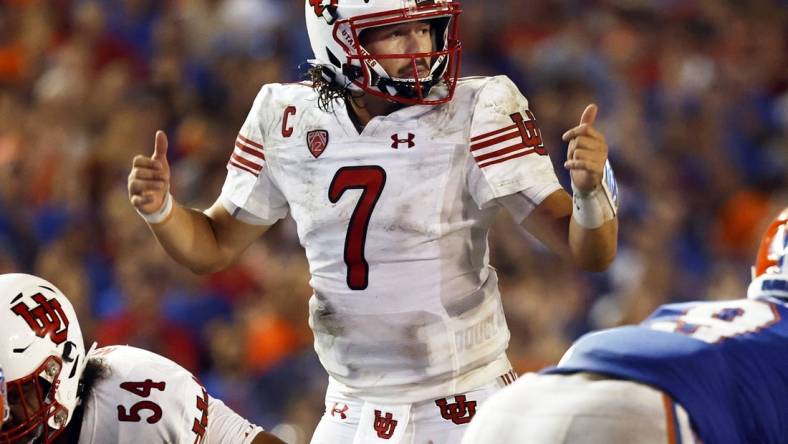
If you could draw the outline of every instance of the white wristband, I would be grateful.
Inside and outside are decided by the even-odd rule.
[[[607,194],[600,184],[595,189],[590,192],[580,192],[572,183],[573,195],[573,206],[572,217],[583,227],[589,229],[595,229],[600,227],[606,222],[615,218],[615,212],[612,204],[609,200]]]
[[[571,184],[573,192],[573,209],[572,216],[583,227],[589,229],[599,228],[606,222],[613,219],[617,216],[619,201],[618,188],[612,168],[608,159],[604,165],[602,181],[600,185],[597,185],[595,189],[589,192],[581,192],[576,188],[574,183]]]
[[[159,210],[153,213],[149,214],[145,214],[139,211],[139,209],[134,208],[140,216],[149,224],[158,224],[166,220],[170,215],[173,209],[173,199],[171,193],[168,192],[166,196],[163,204]]]

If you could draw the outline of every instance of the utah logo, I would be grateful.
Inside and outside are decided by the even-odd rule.
[[[445,420],[449,420],[458,425],[469,423],[475,414],[477,401],[467,401],[465,395],[455,395],[455,403],[448,403],[447,398],[436,400],[435,403],[440,410],[441,415]]]
[[[307,133],[307,143],[310,153],[317,159],[325,150],[329,141],[329,135],[328,131],[324,130],[312,130]]]
[[[374,410],[375,418],[373,427],[376,432],[378,437],[382,439],[390,439],[393,435],[399,421],[393,419],[393,414],[385,411],[385,417],[380,410]]]
[[[58,300],[54,298],[48,300],[43,294],[38,293],[32,296],[33,301],[39,305],[31,309],[23,301],[10,308],[14,313],[23,318],[38,337],[43,338],[48,335],[54,344],[59,345],[67,340],[69,321]]]

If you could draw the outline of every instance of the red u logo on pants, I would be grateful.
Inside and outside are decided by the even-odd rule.
[[[384,417],[380,410],[375,410],[375,418],[373,427],[376,432],[378,437],[382,439],[390,439],[394,432],[398,421],[394,420],[392,413],[386,412]]]
[[[454,403],[449,404],[446,398],[437,400],[435,402],[441,412],[442,417],[447,420],[451,420],[455,424],[459,425],[469,423],[475,414],[477,401],[466,401],[465,395],[456,395]]]

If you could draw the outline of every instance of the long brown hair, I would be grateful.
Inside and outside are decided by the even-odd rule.
[[[308,69],[306,76],[312,83],[312,87],[318,94],[318,108],[327,112],[332,112],[335,100],[344,100],[350,98],[351,94],[350,90],[346,87],[340,85],[336,82],[331,80],[330,71],[326,70],[320,65],[314,65]]]

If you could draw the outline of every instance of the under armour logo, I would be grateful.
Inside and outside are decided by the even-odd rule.
[[[522,114],[518,112],[510,115],[510,117],[515,123],[519,132],[524,145],[528,147],[534,148],[535,152],[540,155],[546,155],[547,153],[544,147],[540,131],[536,124],[536,118],[530,110],[525,111],[528,120],[524,120]]]
[[[23,301],[11,308],[14,313],[22,317],[28,324],[38,337],[42,338],[48,335],[55,344],[59,345],[66,341],[69,322],[58,300],[54,299],[47,300],[41,293],[32,296],[32,300],[40,305],[30,309]]]
[[[394,134],[390,137],[393,141],[391,147],[394,149],[398,149],[400,144],[407,144],[409,149],[415,147],[415,135],[412,133],[408,133],[407,138],[400,138],[398,134]]]
[[[392,413],[387,412],[384,418],[380,410],[375,410],[375,419],[373,427],[376,432],[378,437],[382,439],[390,439],[393,435],[398,421],[394,420]]]
[[[339,406],[340,404],[335,402],[332,407],[331,412],[331,416],[335,416],[338,414],[342,420],[348,419],[347,418],[346,412],[349,410],[349,406],[346,404],[342,404],[343,407],[340,410]]]
[[[441,415],[445,420],[450,420],[455,424],[459,425],[469,423],[475,414],[477,401],[466,401],[466,395],[458,395],[454,397],[456,402],[449,404],[446,398],[434,401],[441,411]]]

